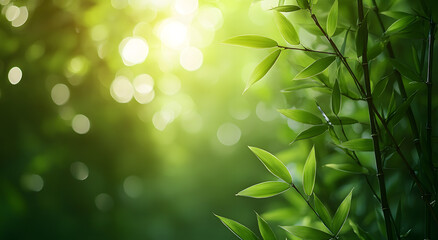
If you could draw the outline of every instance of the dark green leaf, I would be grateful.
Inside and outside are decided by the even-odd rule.
[[[353,189],[350,192],[340,205],[337,210],[333,218],[332,227],[333,233],[338,234],[342,228],[348,216],[350,209],[351,205],[351,201]]]
[[[275,15],[275,21],[278,28],[281,34],[286,41],[292,45],[296,45],[300,44],[299,36],[298,35],[293,25],[292,24],[283,14],[277,12],[273,15]]]
[[[258,214],[257,213],[258,224],[260,232],[262,236],[263,240],[275,240],[277,239],[274,233],[271,228],[265,220]]]
[[[301,10],[301,8],[297,6],[293,5],[282,5],[284,6],[280,6],[270,9],[273,10],[280,12],[291,12],[299,10]]]
[[[365,17],[363,24],[362,22],[359,27],[356,36],[356,53],[358,58],[362,56],[364,47],[364,44],[366,40],[366,38],[368,38],[367,20]]]
[[[381,14],[389,17],[395,19],[399,19],[409,16],[413,16],[408,13],[397,11],[384,11],[379,14]]]
[[[354,140],[346,141],[340,144],[341,147],[354,151],[373,151],[374,149],[373,144],[373,140],[371,139],[352,139]]]
[[[335,32],[337,27],[338,15],[338,0],[335,0],[335,1],[328,15],[327,22],[327,33],[331,38]]]
[[[320,87],[324,87],[323,85],[315,81],[307,80],[293,80],[288,88],[281,90],[281,92],[285,93],[289,93],[294,91],[307,88]]]
[[[310,6],[308,0],[297,0],[297,2],[300,8],[304,9],[308,9]]]
[[[335,115],[339,115],[338,114],[340,110],[341,102],[341,97],[339,85],[337,80],[336,80],[333,87],[331,102],[332,104],[332,110]]]
[[[316,162],[315,149],[313,146],[312,148],[305,163],[303,173],[303,186],[305,194],[309,196],[312,195],[315,183],[316,173]]]
[[[251,186],[243,190],[236,194],[238,196],[242,196],[256,198],[266,198],[274,196],[280,194],[284,192],[290,188],[290,184],[283,182],[272,181],[268,181]]]
[[[245,92],[255,83],[258,81],[267,74],[267,73],[272,67],[278,58],[281,52],[281,50],[276,50],[268,56],[260,63],[256,66],[244,91]]]
[[[349,125],[353,124],[358,123],[358,121],[352,118],[348,117],[338,116],[339,117],[333,116],[328,116],[328,117],[330,121],[333,125]]]
[[[326,226],[330,229],[332,221],[331,215],[325,206],[316,195],[314,192],[314,203],[316,212],[317,212],[324,224]]]
[[[383,78],[385,79],[380,80],[376,85],[373,90],[372,94],[374,98],[378,98],[384,91],[388,83],[388,78]]]
[[[240,35],[242,36],[237,36],[224,41],[224,43],[234,45],[244,46],[248,47],[257,48],[270,48],[275,47],[279,44],[274,40],[266,37],[255,35]]]
[[[390,59],[391,64],[404,76],[409,79],[413,81],[417,81],[418,82],[422,81],[421,76],[414,71],[413,71],[411,67],[403,63],[398,60],[394,59]]]
[[[356,164],[344,163],[340,163],[342,164],[326,164],[325,166],[339,171],[356,174],[367,174],[369,173],[368,169],[365,168]]]
[[[332,62],[337,58],[335,57],[327,57],[316,60],[314,63],[313,63],[304,69],[296,75],[294,79],[304,79],[312,77],[321,73],[330,66]]]
[[[249,147],[252,152],[256,155],[269,171],[274,175],[282,179],[288,183],[292,183],[292,178],[288,170],[284,164],[276,157],[270,153],[262,149],[254,147]]]
[[[419,58],[417,52],[418,52],[414,46],[411,47],[413,60],[416,71],[416,73],[420,73],[421,72]]]
[[[392,124],[394,125],[398,123],[405,115],[405,114],[413,100],[416,95],[417,92],[415,92],[410,96],[409,96],[407,100],[402,103],[398,108],[388,116],[387,122]]]
[[[414,16],[406,16],[396,21],[386,30],[386,34],[389,35],[399,32],[406,28],[416,20],[416,17]]]
[[[361,240],[373,240],[373,238],[366,232],[356,224],[353,221],[349,220],[349,223],[357,237]]]
[[[370,61],[377,57],[378,56],[383,52],[384,48],[384,46],[382,42],[379,42],[369,48],[368,49],[368,60]]]
[[[216,215],[215,216],[219,218],[224,225],[240,239],[243,240],[259,240],[257,236],[249,229],[243,225],[233,220],[223,217]]]
[[[315,125],[322,124],[322,122],[320,118],[309,112],[303,110],[295,109],[279,109],[278,111],[285,116],[289,118],[298,122]]]
[[[318,126],[313,126],[299,133],[296,137],[291,144],[297,141],[314,137],[318,136],[324,133],[328,129],[326,125],[316,125]]]
[[[294,235],[299,238],[306,240],[328,240],[332,238],[333,237],[329,234],[320,230],[314,228],[303,226],[282,226],[283,229]]]
[[[400,198],[395,217],[395,226],[399,229],[401,228],[401,224],[402,210],[402,203]]]

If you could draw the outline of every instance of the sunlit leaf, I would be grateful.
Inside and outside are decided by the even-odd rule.
[[[337,58],[335,57],[329,56],[331,57],[327,57],[316,60],[316,61],[304,69],[296,75],[294,79],[304,79],[312,77],[321,73],[330,66],[332,62]]]
[[[401,31],[406,28],[416,20],[416,17],[414,16],[406,16],[396,21],[391,25],[390,25],[386,31],[387,36],[388,35],[396,33]]]
[[[313,114],[309,112],[303,110],[295,109],[279,109],[278,111],[286,117],[298,122],[315,125],[322,124],[322,120],[320,118]]]
[[[333,233],[335,233],[337,235],[342,228],[348,216],[350,209],[351,205],[351,201],[352,195],[353,190],[351,190],[349,194],[347,196],[339,206],[333,218],[332,227]]]
[[[347,141],[344,142],[340,144],[341,147],[354,151],[373,151],[374,149],[373,145],[373,141],[372,139],[368,139],[362,138],[360,139],[355,139]]]
[[[327,240],[332,239],[332,236],[329,234],[320,230],[314,228],[303,226],[281,226],[283,229],[299,238],[306,240]]]
[[[215,216],[219,218],[224,225],[240,239],[243,240],[259,240],[257,236],[249,229],[243,225],[233,220],[223,217],[216,215]]]
[[[314,203],[316,212],[317,212],[326,227],[327,226],[329,229],[331,226],[332,220],[331,216],[329,212],[325,206],[320,200],[314,192]]]
[[[390,17],[394,19],[400,19],[408,16],[412,16],[411,14],[403,12],[397,11],[382,11],[384,12],[380,12],[380,14]]]
[[[276,157],[272,154],[262,149],[254,147],[249,147],[250,149],[259,159],[272,174],[282,179],[286,182],[288,183],[292,183],[292,178],[288,170],[284,164]]]
[[[255,198],[266,198],[274,196],[280,194],[284,192],[290,188],[290,186],[288,183],[275,181],[268,181],[251,186],[243,190],[236,194],[238,196],[243,196]]]
[[[340,171],[355,174],[367,174],[369,173],[368,169],[356,164],[346,163],[342,163],[338,164],[327,164],[324,166]]]
[[[280,6],[272,8],[272,10],[274,10],[280,12],[291,12],[299,10],[301,10],[301,8],[295,5],[282,5],[284,6]]]
[[[278,28],[280,32],[283,37],[288,43],[292,45],[296,45],[300,44],[299,36],[298,35],[293,25],[292,24],[283,14],[277,12],[273,15],[275,15],[275,21]]]
[[[349,117],[339,116],[338,117],[334,116],[328,116],[328,117],[330,121],[333,125],[349,125],[354,124],[359,122],[355,119]]]
[[[244,91],[245,92],[255,83],[258,81],[267,74],[267,73],[272,67],[278,58],[281,52],[281,50],[276,50],[265,58],[262,62],[258,64],[252,73],[249,81]]]
[[[289,93],[294,91],[307,88],[319,87],[323,87],[325,86],[315,81],[307,80],[294,80],[288,85],[291,86],[285,89],[281,90],[281,92],[285,93]]]
[[[274,40],[266,37],[255,35],[240,35],[242,36],[238,36],[225,40],[224,43],[232,45],[236,45],[255,48],[270,48],[275,47],[279,44]]]
[[[366,232],[356,224],[353,221],[349,220],[349,223],[351,227],[356,235],[360,240],[373,240],[373,238]]]
[[[335,32],[337,27],[338,15],[338,0],[335,0],[335,1],[329,12],[327,20],[327,33],[331,38]]]
[[[259,229],[262,236],[263,240],[275,240],[277,239],[274,233],[271,228],[265,220],[258,214],[257,213],[258,225]]]
[[[316,164],[315,147],[312,147],[312,148],[305,163],[303,173],[303,186],[305,194],[309,196],[312,195],[315,183],[316,175]]]
[[[297,0],[297,2],[299,6],[300,7],[304,9],[308,9],[310,6],[308,0]]]
[[[340,110],[341,102],[341,97],[339,85],[337,80],[336,80],[333,87],[332,96],[331,100],[332,110],[335,115],[339,115],[338,114]]]
[[[293,141],[292,143],[296,142],[297,141],[314,137],[318,136],[324,133],[329,128],[325,125],[316,125],[318,126],[313,126],[299,133]]]

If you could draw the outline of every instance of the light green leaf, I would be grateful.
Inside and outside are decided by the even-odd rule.
[[[337,80],[336,80],[333,87],[331,102],[332,106],[332,110],[335,115],[339,115],[338,114],[340,110],[341,102],[341,95],[339,85]]]
[[[300,44],[299,36],[295,30],[294,26],[292,24],[283,14],[277,12],[273,15],[275,15],[275,21],[278,28],[281,34],[286,41],[292,45],[296,45]]]
[[[416,17],[414,16],[406,16],[396,21],[386,30],[386,34],[389,35],[396,33],[401,31],[407,27],[411,24],[416,20]]]
[[[297,0],[297,2],[300,8],[304,9],[308,9],[310,6],[308,0]]]
[[[349,220],[349,223],[352,228],[354,232],[360,240],[373,240],[373,238],[366,232],[356,224],[353,221]]]
[[[356,164],[344,163],[340,163],[342,164],[326,164],[325,166],[339,171],[344,172],[356,174],[367,174],[369,173],[368,169]]]
[[[284,6],[280,6],[272,8],[271,10],[274,10],[280,12],[291,12],[299,10],[301,10],[301,8],[297,6],[293,5],[282,5]]]
[[[281,52],[281,50],[276,50],[265,58],[262,62],[258,64],[252,73],[252,74],[248,83],[244,91],[245,92],[255,83],[258,81],[267,74],[267,73],[272,67],[278,58]]]
[[[243,225],[233,220],[223,217],[216,215],[215,216],[219,218],[224,225],[240,239],[243,240],[259,240],[257,236],[249,229]]]
[[[325,125],[315,125],[317,126],[313,126],[299,133],[296,137],[291,144],[297,141],[314,137],[318,136],[324,133],[329,128]]]
[[[284,181],[288,183],[292,183],[292,178],[288,170],[284,164],[276,157],[270,153],[262,149],[254,147],[249,147],[250,149],[259,159],[271,173],[279,178],[283,179]]]
[[[320,230],[314,228],[303,226],[281,226],[283,229],[299,238],[306,240],[328,240],[332,238],[333,237],[329,234]]]
[[[315,183],[316,175],[316,164],[315,147],[313,146],[309,154],[304,166],[303,175],[303,186],[305,194],[309,196],[312,195]]]
[[[309,112],[303,110],[295,109],[279,109],[278,111],[286,117],[298,122],[315,125],[322,124],[322,120],[320,118],[313,114]]]
[[[314,201],[315,209],[318,214],[326,227],[330,229],[332,221],[331,215],[325,206],[316,195],[314,192]]]
[[[333,116],[328,116],[328,117],[330,121],[333,125],[349,125],[353,124],[358,123],[358,121],[352,118],[348,117],[338,116],[339,117]]]
[[[330,66],[332,62],[337,58],[335,57],[329,56],[331,57],[327,57],[316,60],[316,61],[304,69],[296,75],[294,79],[304,79],[312,77],[321,73]]]
[[[371,139],[367,139],[361,138],[363,139],[355,139],[348,141],[346,141],[340,144],[341,147],[354,151],[373,151],[374,149],[373,144],[373,140]]]
[[[338,0],[335,0],[335,1],[328,15],[327,22],[327,33],[331,38],[335,32],[337,27],[338,15]]]
[[[399,19],[409,16],[413,16],[408,13],[397,11],[384,11],[379,14],[381,14],[389,17],[395,19]]]
[[[353,190],[351,190],[349,194],[347,196],[339,206],[333,218],[332,227],[333,233],[338,234],[342,228],[348,216],[350,210],[352,194]]]
[[[266,198],[278,195],[286,191],[291,187],[288,183],[275,181],[269,181],[267,182],[263,182],[249,187],[243,190],[236,194],[238,196],[242,196],[256,198]]]
[[[298,90],[307,88],[320,87],[324,87],[323,85],[315,81],[307,80],[293,80],[288,88],[281,90],[282,93],[289,93]]]
[[[274,233],[271,228],[265,220],[258,214],[257,213],[258,225],[259,229],[262,236],[263,240],[275,240],[277,239]]]
[[[224,43],[227,44],[236,45],[255,48],[270,48],[278,46],[278,43],[274,40],[266,37],[255,35],[240,35],[242,36],[238,36],[225,40]]]

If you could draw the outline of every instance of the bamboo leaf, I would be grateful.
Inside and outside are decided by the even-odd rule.
[[[354,151],[373,151],[374,149],[373,145],[373,141],[372,139],[368,139],[362,138],[360,139],[355,139],[341,143],[339,146]]]
[[[315,183],[316,175],[316,164],[315,147],[312,147],[305,164],[304,166],[303,175],[303,186],[305,194],[309,196],[312,195]]]
[[[279,109],[278,111],[286,117],[298,122],[315,125],[322,124],[322,120],[320,118],[313,114],[309,112],[303,110],[295,109]]]
[[[243,240],[259,240],[257,236],[249,229],[243,225],[233,220],[223,217],[216,215],[215,216],[219,218],[224,225],[240,239]]]
[[[297,2],[300,8],[304,9],[308,9],[310,6],[308,0],[297,0]]]
[[[356,35],[356,53],[358,58],[362,56],[363,52],[364,44],[367,37],[368,39],[368,33],[367,35],[368,30],[367,27],[368,25],[366,21],[367,21],[367,18],[365,18],[363,23],[361,24],[360,25]]]
[[[357,237],[361,240],[373,240],[373,238],[366,232],[356,224],[353,221],[349,220],[349,223]]]
[[[242,46],[256,48],[270,48],[278,46],[278,43],[274,40],[266,37],[255,35],[240,35],[242,36],[238,36],[225,40],[224,43],[226,44]]]
[[[258,214],[257,213],[258,225],[259,229],[262,236],[263,240],[275,240],[277,239],[274,233],[271,228],[265,220]]]
[[[301,8],[295,5],[285,5],[281,6],[278,6],[271,9],[272,10],[274,10],[278,12],[291,12],[301,10]]]
[[[281,226],[283,229],[299,238],[306,240],[327,240],[332,239],[332,236],[329,234],[320,230],[314,228],[303,226]]]
[[[316,212],[317,212],[324,224],[326,226],[330,229],[332,221],[331,215],[325,206],[320,200],[314,192],[314,203]]]
[[[414,16],[408,16],[401,18],[396,21],[391,25],[387,29],[385,34],[390,35],[401,31],[406,28],[416,20],[416,17]]]
[[[343,226],[348,216],[350,209],[351,205],[351,201],[353,189],[350,192],[340,205],[337,210],[333,218],[332,227],[333,232],[336,236],[339,233]]]
[[[410,96],[393,112],[388,116],[387,122],[392,124],[394,125],[398,123],[405,115],[405,114],[413,100],[416,95],[417,92],[415,92]]]
[[[280,32],[283,37],[288,43],[292,45],[296,45],[300,44],[299,36],[298,35],[293,25],[292,24],[283,14],[277,12],[273,15],[275,15],[275,21],[278,28]]]
[[[320,135],[324,133],[328,129],[326,125],[315,125],[317,126],[313,126],[299,133],[296,137],[291,144],[297,141],[301,140],[315,137]]]
[[[316,60],[316,61],[304,69],[296,75],[294,79],[304,79],[312,77],[321,73],[331,65],[331,63],[337,58],[330,56],[332,57],[327,57]]]
[[[348,173],[357,174],[367,174],[369,173],[368,169],[365,168],[356,164],[344,163],[340,163],[342,164],[326,164],[325,166],[339,171]]]
[[[268,181],[251,186],[243,190],[236,194],[236,196],[242,196],[256,198],[266,198],[278,195],[286,191],[291,187],[288,183],[275,181]]]
[[[288,170],[284,164],[276,157],[272,154],[262,149],[254,147],[249,147],[251,151],[255,154],[268,170],[270,172],[274,175],[288,183],[292,183],[292,178]]]
[[[338,114],[340,110],[341,102],[341,98],[339,85],[337,80],[336,80],[333,87],[331,102],[332,104],[332,110],[335,115],[339,115]]]
[[[403,12],[397,11],[384,11],[379,14],[381,14],[389,17],[395,19],[400,19],[408,16],[412,16],[411,14]]]
[[[417,81],[418,82],[422,81],[421,76],[416,72],[411,69],[411,67],[403,63],[398,60],[394,59],[390,59],[390,61],[394,68],[396,68],[400,73],[401,74],[407,78],[413,81]]]
[[[339,117],[333,116],[328,116],[328,117],[330,121],[333,125],[349,125],[354,124],[359,122],[355,119],[349,117],[337,116]]]
[[[255,83],[265,76],[267,73],[272,67],[278,58],[281,52],[281,50],[276,50],[265,58],[263,61],[258,64],[252,73],[252,74],[248,83],[244,91],[245,92]]]
[[[331,38],[335,32],[337,27],[338,15],[338,0],[335,0],[335,1],[329,12],[327,20],[327,33]]]
[[[298,90],[307,88],[320,87],[324,87],[323,85],[315,81],[303,80],[293,80],[288,88],[281,90],[282,93],[289,93]]]

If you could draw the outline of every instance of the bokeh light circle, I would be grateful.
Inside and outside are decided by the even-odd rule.
[[[12,67],[8,73],[8,78],[10,83],[14,85],[18,84],[21,81],[22,77],[22,72],[20,68],[18,67]]]
[[[113,81],[111,85],[110,90],[111,95],[117,102],[122,103],[126,103],[130,101],[133,97],[134,93],[134,88],[128,78],[124,76],[117,76]]]
[[[227,146],[231,146],[237,143],[240,139],[241,135],[241,131],[239,127],[232,123],[224,123],[218,128],[217,133],[217,137],[220,143]]]
[[[203,56],[202,52],[198,48],[192,47],[187,47],[181,51],[180,58],[180,63],[183,68],[189,71],[194,71],[198,69],[202,66],[203,60]]]
[[[51,91],[51,97],[54,103],[58,105],[62,105],[66,103],[69,100],[70,94],[69,88],[64,84],[59,83],[54,86]]]
[[[89,118],[84,115],[80,114],[76,114],[72,121],[72,127],[75,132],[79,134],[86,134],[90,129],[90,123]]]
[[[125,65],[130,66],[142,63],[145,61],[149,52],[149,47],[145,39],[144,39],[140,37],[128,37],[123,40],[120,44],[119,50],[123,61]]]

